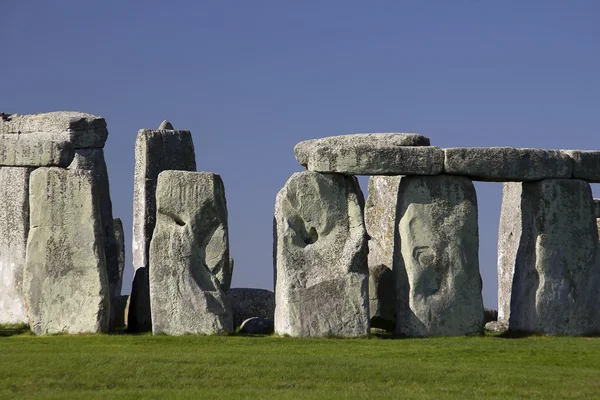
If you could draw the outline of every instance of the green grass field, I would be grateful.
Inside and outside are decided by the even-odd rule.
[[[358,398],[543,398],[600,398],[600,338],[535,337],[503,338],[494,336],[415,339],[299,339],[278,337],[194,336],[175,337],[142,335],[54,336],[38,337],[12,329],[0,329],[0,398],[291,398]]]

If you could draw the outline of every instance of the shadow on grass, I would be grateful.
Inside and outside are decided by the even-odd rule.
[[[26,324],[12,324],[8,325],[0,325],[0,337],[6,337],[23,334],[30,333],[29,326]]]

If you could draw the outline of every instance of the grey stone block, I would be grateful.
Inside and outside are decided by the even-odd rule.
[[[398,225],[395,242],[394,261],[397,295],[397,318],[396,333],[401,336],[415,337],[438,336],[449,336],[482,333],[484,310],[481,292],[482,286],[479,272],[477,202],[475,189],[471,180],[465,177],[440,175],[431,177],[402,177],[399,188],[397,217]]]
[[[369,334],[367,242],[363,218],[364,199],[356,178],[342,175],[302,172],[293,174],[276,197],[274,222],[276,285],[275,331],[280,334],[305,337],[326,336],[360,336]]]
[[[275,300],[275,296],[273,291],[263,289],[245,288],[232,288],[227,291],[227,295],[229,299],[232,309],[234,329],[238,327],[247,319],[255,317],[263,318],[273,320],[274,318]]]
[[[371,327],[379,328],[394,331],[396,323],[396,293],[394,273],[392,269],[396,226],[396,216],[398,193],[401,177],[374,176],[369,179],[368,188],[368,195],[365,207],[365,223],[367,232],[370,238],[368,259],[369,269],[369,300]]]
[[[550,178],[570,178],[572,173],[572,160],[560,150],[533,149],[505,147],[491,147],[487,148],[444,148],[445,157],[444,168],[444,174],[467,176],[475,180],[486,181],[532,181]]]
[[[29,180],[32,169],[20,167],[0,167],[0,324],[7,324],[28,323],[22,295],[23,271],[25,262],[27,241],[29,229]]]
[[[343,135],[311,140],[298,143],[294,149],[297,161],[309,171],[328,173],[340,173],[348,175],[433,175],[441,173],[443,168],[443,153],[440,149],[429,146],[429,139],[419,134],[365,134]]]
[[[600,183],[600,151],[595,150],[591,151],[581,150],[564,150],[564,153],[568,155],[573,161],[573,170],[572,177],[576,179],[580,179],[595,183]]]
[[[38,168],[30,175],[30,228],[27,246],[23,290],[31,328],[35,334],[69,333],[95,333],[108,331],[109,317],[109,292],[104,254],[102,223],[95,180],[89,171],[54,168]]]
[[[0,166],[44,167],[49,166],[67,167],[73,159],[74,155],[74,150],[72,144],[64,141],[51,141],[44,137],[40,137],[36,135],[22,135],[0,134]]]
[[[158,176],[162,171],[171,170],[195,171],[196,167],[194,147],[190,131],[174,130],[140,130],[137,136],[135,150],[134,197],[132,252],[134,269],[147,268],[149,264],[148,259],[150,243],[155,226],[156,216],[156,199],[155,195]],[[129,330],[136,326],[136,329],[149,328],[150,315],[142,316],[143,312],[149,311],[149,298],[143,300],[140,296],[148,296],[148,281],[144,284],[140,283],[132,287],[132,311],[130,315],[134,318],[141,318],[138,324],[130,320]],[[140,279],[148,276],[147,272],[140,275]],[[136,288],[144,291],[140,293],[133,293]],[[135,309],[138,305],[142,307],[139,311]]]
[[[171,335],[194,334],[213,334],[233,331],[231,307],[222,287],[224,267],[229,265],[229,248],[226,201],[223,183],[219,175],[204,172],[200,173],[183,171],[164,171],[159,175],[156,193],[157,205],[157,221],[151,244],[149,276],[153,334],[164,333]]]
[[[70,142],[74,148],[90,148],[103,147],[106,141],[108,134],[104,118],[85,113],[68,111],[52,112],[22,115],[16,114],[10,114],[10,121],[0,121],[0,134],[15,134],[23,136],[38,136],[47,140],[65,142]]]
[[[511,330],[549,334],[574,335],[596,334],[600,332],[600,304],[597,292],[600,282],[600,260],[598,234],[593,208],[591,189],[586,181],[572,179],[553,179],[537,182],[504,184],[498,248],[499,321]]]

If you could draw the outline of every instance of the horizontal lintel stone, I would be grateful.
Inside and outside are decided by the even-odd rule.
[[[573,170],[572,177],[576,179],[581,179],[589,182],[600,183],[600,151],[592,150],[563,150],[573,161]]]
[[[573,163],[569,155],[560,150],[502,147],[479,148],[449,148],[443,149],[445,155],[444,166],[444,173],[449,174],[467,176],[474,180],[487,181],[533,181],[545,179],[571,178],[573,169]]]
[[[0,134],[0,166],[39,167],[47,167],[51,166],[66,167],[70,164],[74,157],[74,150],[71,143],[64,141],[53,141],[31,135],[22,135]]]

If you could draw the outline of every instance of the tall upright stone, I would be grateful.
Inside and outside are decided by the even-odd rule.
[[[511,330],[549,334],[574,335],[600,334],[600,299],[597,294],[600,283],[600,260],[598,234],[591,190],[587,182],[574,179],[549,179],[536,182],[504,184],[498,248],[499,314],[499,323]]]
[[[369,179],[368,186],[368,195],[365,207],[365,223],[367,232],[370,238],[368,259],[369,271],[369,302],[371,325],[373,327],[394,331],[396,323],[396,295],[395,280],[393,270],[393,259],[396,225],[396,216],[398,193],[401,177],[397,176],[374,176]]]
[[[157,130],[142,129],[138,132],[135,149],[134,194],[132,253],[133,265],[136,272],[132,289],[129,313],[129,330],[147,331],[151,329],[150,302],[148,280],[148,271],[137,273],[140,268],[149,268],[149,248],[156,221],[156,188],[158,176],[162,171],[169,170],[196,171],[195,155],[191,132],[186,130],[173,130],[169,129]],[[170,127],[166,123],[162,126]]]
[[[402,336],[417,337],[473,334],[482,332],[484,311],[481,292],[482,286],[479,272],[477,202],[475,189],[471,179],[458,176],[440,175],[429,177],[410,176],[402,178],[399,186],[397,220],[398,225],[395,242],[394,265],[397,293],[397,318],[396,333]]]
[[[69,333],[92,333],[108,331],[110,297],[105,265],[102,221],[96,181],[89,171],[54,168],[38,168],[30,174],[30,230],[27,244],[23,291],[31,328],[35,334]]]
[[[274,225],[274,259],[276,279],[275,294],[275,332],[292,336],[313,337],[332,335],[349,337],[367,335],[369,331],[368,273],[367,256],[368,248],[363,216],[364,199],[356,178],[348,176],[310,172],[294,173],[276,197]]]
[[[223,282],[218,278],[229,265],[229,246],[226,202],[223,182],[219,175],[205,172],[165,171],[159,175],[156,193],[157,207],[156,225],[150,248],[149,282],[152,316],[152,332],[172,335],[193,334],[210,334],[233,331],[233,324],[230,303],[222,287]]]
[[[7,324],[26,323],[27,319],[22,294],[23,269],[25,263],[27,239],[29,228],[29,180],[32,169],[20,167],[0,167],[0,324]]]
[[[119,253],[112,211],[112,203],[110,193],[108,173],[105,161],[103,148],[85,148],[75,150],[75,156],[69,168],[76,170],[87,170],[91,172],[96,182],[97,192],[101,214],[104,238],[103,239],[108,281],[109,285],[111,304],[117,304],[117,298],[121,295],[122,281],[122,270],[119,264]],[[114,310],[111,310],[111,322],[113,318]]]

